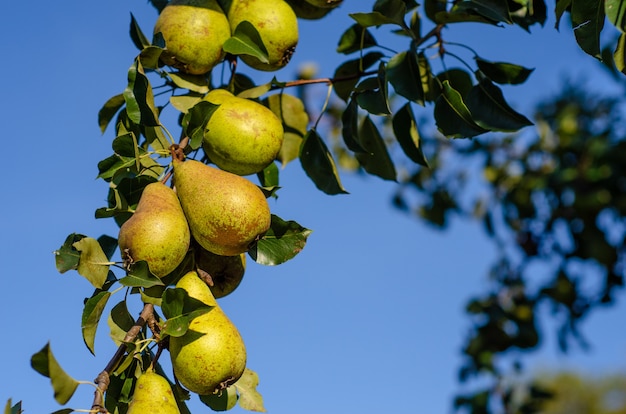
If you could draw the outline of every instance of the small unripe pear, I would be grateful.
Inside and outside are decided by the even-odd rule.
[[[214,89],[212,97],[210,92],[205,99],[212,103],[220,105],[211,116],[204,132],[203,147],[211,161],[223,170],[240,175],[250,175],[261,171],[275,160],[280,150],[283,142],[284,133],[281,120],[267,107],[257,102],[247,99],[219,94]]]
[[[125,262],[130,263],[143,260],[147,262],[150,272],[160,278],[165,276],[174,270],[183,260],[189,248],[191,238],[188,224],[176,193],[170,188],[158,181],[145,186],[134,214],[119,229],[118,243]]]
[[[248,55],[240,55],[241,60],[254,69],[266,71],[275,71],[284,67],[290,60],[294,52],[299,39],[297,16],[289,5],[283,0],[241,0],[233,1],[227,13],[231,28],[233,32],[242,21],[248,21],[256,28],[268,53],[269,63],[263,63],[258,58]]]
[[[211,395],[231,385],[239,379],[245,370],[247,357],[244,343],[239,332],[236,327],[219,306],[205,282],[198,277],[197,273],[192,271],[184,275],[175,286],[186,290],[190,297],[213,307],[210,311],[195,318],[190,322],[189,329],[186,333],[179,337],[170,337],[169,349],[174,373],[181,384],[189,390],[201,395]]]
[[[174,169],[174,182],[179,200],[188,222],[192,236],[202,247],[218,255],[233,256],[246,252],[252,244],[265,234],[271,223],[271,215],[267,199],[261,190],[249,180],[239,176],[204,164],[195,160],[180,161],[175,159],[173,163]]]
[[[154,34],[161,32],[166,43],[166,49],[161,56],[164,63],[177,68],[184,72],[192,74],[204,74],[208,72],[217,64],[222,61],[225,55],[222,49],[223,44],[230,36],[230,26],[224,12],[219,5],[216,0],[172,0],[161,12],[155,24]]]
[[[133,397],[128,407],[127,414],[144,414],[149,413],[172,414],[181,414],[178,407],[169,382],[163,377],[154,372],[151,368],[138,378],[136,382]]]

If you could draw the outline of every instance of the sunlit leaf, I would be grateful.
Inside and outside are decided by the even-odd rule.
[[[5,406],[4,413],[5,414],[22,414],[23,412],[22,407],[22,403],[21,401],[17,402],[14,406],[11,399],[10,398]]]
[[[268,63],[268,52],[257,29],[249,22],[244,20],[237,25],[232,37],[227,40],[223,45],[223,50],[234,55],[249,55],[254,57],[263,63]]]
[[[485,79],[475,86],[466,97],[465,101],[473,119],[478,124],[487,129],[512,132],[520,129],[526,126],[532,125],[531,121],[511,108],[505,100],[501,91],[496,85]]]
[[[186,113],[196,104],[202,100],[202,97],[194,93],[190,94],[180,95],[175,95],[171,96],[169,100],[173,107],[182,113]]]
[[[284,132],[284,137],[282,146],[278,156],[283,168],[290,162],[298,158],[301,144],[303,139],[307,132],[307,128],[309,123],[309,117],[302,100],[295,96],[284,93],[272,94],[266,99],[263,102],[282,121]]]
[[[616,68],[622,73],[626,75],[626,34],[620,34],[614,53],[614,60]]]
[[[572,0],[570,13],[574,32],[576,40],[581,49],[588,54],[599,59],[601,58],[600,35],[604,25],[605,15],[605,9],[602,2],[595,0]]]
[[[102,133],[104,133],[108,125],[115,115],[125,103],[125,99],[123,94],[119,94],[110,98],[103,106],[98,113],[98,124]]]
[[[157,277],[150,273],[147,263],[142,260],[133,263],[128,270],[127,275],[119,280],[119,283],[128,287],[142,287],[147,288],[160,285],[164,283]]]
[[[85,237],[73,243],[73,247],[77,249],[80,253],[80,257],[77,269],[76,269],[80,275],[84,277],[96,288],[102,288],[102,287],[106,280],[109,272],[110,262],[97,240],[89,237]]]
[[[113,307],[110,312],[107,321],[110,331],[110,336],[118,346],[122,344],[128,331],[134,326],[135,322],[127,307],[126,300],[122,300]]]
[[[478,57],[475,58],[478,67],[483,73],[487,77],[494,82],[501,84],[520,84],[526,81],[534,69],[529,69],[522,66],[505,62],[491,62]]]
[[[360,140],[367,152],[359,152],[354,155],[361,166],[369,173],[377,176],[383,179],[388,180],[395,181],[397,176],[394,164],[390,157],[385,143],[376,126],[369,116],[364,118],[359,131]]]
[[[100,291],[87,300],[84,306],[81,325],[83,338],[85,344],[91,353],[95,355],[94,347],[96,331],[102,314],[111,294],[110,292]]]
[[[175,85],[180,88],[187,89],[192,92],[195,92],[199,94],[206,94],[209,90],[209,85],[206,76],[194,75],[181,72],[171,72],[167,74]]]
[[[349,54],[357,51],[366,49],[377,45],[376,41],[369,30],[358,24],[354,24],[345,31],[340,38],[336,52],[344,54]]]
[[[487,132],[487,130],[478,125],[473,119],[469,110],[464,102],[460,93],[451,87],[449,81],[444,81],[442,94],[436,99],[434,113],[437,126],[441,133],[449,137],[459,138],[466,137],[472,137]]]
[[[422,85],[420,71],[420,66],[417,54],[411,51],[405,51],[397,54],[390,59],[386,66],[387,78],[393,87],[395,92],[411,101],[415,102],[421,105],[424,105],[424,91]]]
[[[395,136],[403,151],[408,158],[420,165],[428,167],[428,163],[422,149],[419,131],[410,103],[407,103],[393,115],[392,125]]]
[[[257,390],[259,383],[259,378],[256,372],[246,368],[242,376],[233,386],[236,388],[239,395],[239,404],[241,408],[249,411],[262,412],[266,412],[261,394]]]
[[[80,253],[73,244],[87,236],[75,233],[68,235],[62,246],[54,252],[55,256],[55,262],[58,273],[64,273],[70,270],[77,270],[80,259]]]
[[[42,375],[50,378],[51,383],[54,391],[54,397],[57,402],[62,405],[66,404],[70,399],[74,393],[79,383],[65,372],[58,363],[53,354],[49,342],[42,349],[31,357],[31,365],[33,369]]]
[[[268,231],[248,253],[255,262],[265,265],[277,265],[285,262],[296,256],[304,247],[308,237],[313,231],[303,227],[294,221],[285,221],[275,215],[272,215],[271,225]]]
[[[125,99],[127,115],[134,123],[149,126],[159,126],[158,112],[155,107],[153,94],[151,85],[143,70],[143,68],[138,58],[128,70],[128,85],[123,94]]]
[[[326,145],[315,129],[313,129],[308,132],[303,141],[300,152],[300,159],[303,169],[316,186],[320,190],[327,194],[334,195],[347,193],[341,184],[337,168],[331,154]]]

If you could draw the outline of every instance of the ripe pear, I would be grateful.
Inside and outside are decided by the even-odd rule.
[[[246,257],[244,253],[236,256],[225,256],[217,255],[199,247],[195,254],[196,267],[201,270],[209,274],[214,284],[209,288],[216,299],[226,296],[234,291],[240,284],[243,278],[246,267]]]
[[[200,395],[210,395],[216,393],[237,381],[245,370],[247,357],[244,343],[240,334],[236,327],[219,306],[205,282],[199,278],[196,272],[192,271],[184,275],[177,283],[175,287],[185,289],[189,296],[213,307],[210,311],[195,318],[190,322],[189,329],[186,333],[179,337],[170,337],[169,347],[173,370],[180,383],[189,390]]]
[[[151,368],[138,378],[136,382],[133,397],[128,407],[127,414],[144,414],[149,413],[172,414],[181,414],[178,407],[169,382],[163,377],[154,372]]]
[[[228,19],[216,0],[172,0],[161,12],[155,24],[154,33],[162,33],[166,43],[166,49],[160,57],[165,64],[175,67],[184,72],[191,74],[204,74],[208,72],[217,64],[223,60],[225,54],[221,47],[231,34]]]
[[[265,71],[275,71],[284,67],[290,60],[294,52],[299,39],[297,16],[289,5],[283,0],[242,0],[233,1],[227,13],[231,28],[233,32],[242,21],[248,21],[256,28],[268,53],[269,63],[263,63],[259,59],[249,55],[240,55],[241,60],[249,66],[255,69]]]
[[[119,228],[118,243],[124,260],[128,263],[145,260],[150,270],[155,276],[162,278],[174,270],[183,260],[189,248],[191,238],[188,223],[175,191],[160,182],[155,182],[145,186],[134,214]]]
[[[261,171],[274,161],[280,151],[283,142],[284,132],[281,120],[267,107],[255,101],[219,93],[215,90],[208,93],[204,100],[220,105],[211,116],[204,131],[203,142],[203,147],[210,160],[223,170],[239,175],[250,175]]]
[[[181,205],[189,224],[192,236],[202,247],[216,254],[227,256],[234,256],[246,252],[269,228],[271,221],[271,215],[268,203],[262,191],[250,181],[242,177],[207,165],[195,160],[174,160],[174,182]]]

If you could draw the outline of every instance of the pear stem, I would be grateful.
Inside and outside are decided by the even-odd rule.
[[[126,334],[121,344],[102,372],[100,372],[94,382],[96,386],[91,412],[98,413],[109,413],[104,405],[104,395],[110,383],[110,374],[117,366],[125,355],[127,350],[127,343],[133,342],[137,337],[143,328],[149,321],[154,319],[154,305],[145,303],[140,315],[133,326]]]

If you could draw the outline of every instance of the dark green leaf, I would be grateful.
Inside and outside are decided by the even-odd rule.
[[[78,381],[69,376],[60,366],[56,360],[48,342],[42,349],[31,357],[31,365],[33,369],[42,375],[50,378],[54,392],[54,397],[57,402],[62,405],[66,404],[70,399],[74,393],[78,385]]]
[[[606,14],[610,22],[617,28],[622,32],[626,32],[626,3],[622,0],[605,0],[604,5]]]
[[[128,74],[128,85],[123,94],[125,99],[127,116],[136,124],[150,126],[159,126],[158,113],[155,107],[152,89],[149,81],[138,58],[132,65],[129,69]]]
[[[123,342],[127,332],[135,325],[135,321],[128,310],[126,300],[122,300],[115,305],[110,311],[108,319],[108,323],[110,330],[110,337],[119,345]]]
[[[388,115],[392,113],[389,105],[387,85],[385,66],[383,62],[380,62],[377,76],[374,78],[365,79],[356,89],[360,92],[356,95],[356,99],[359,106],[367,111],[371,114],[378,115]]]
[[[455,90],[458,91],[461,96],[466,96],[473,87],[472,75],[464,69],[453,68],[437,74],[437,79],[440,81],[436,84],[439,85],[445,81],[449,81],[450,86]],[[438,93],[441,93],[440,87],[438,91]]]
[[[163,282],[149,271],[147,263],[144,261],[137,261],[132,264],[125,277],[121,278],[119,281],[123,286],[134,287],[142,287],[147,288],[159,285],[163,285]]]
[[[82,330],[83,339],[87,347],[92,354],[95,355],[94,347],[96,331],[102,314],[111,294],[110,292],[100,291],[87,300],[83,309],[81,326]]]
[[[238,395],[235,386],[230,386],[220,391],[219,393],[207,395],[200,395],[199,398],[201,402],[202,402],[214,411],[226,411],[234,408],[237,403],[238,399]]]
[[[378,26],[388,24],[399,24],[391,18],[385,16],[379,12],[371,12],[369,13],[353,13],[349,14],[358,24],[365,28],[374,26]]]
[[[359,119],[358,114],[358,106],[355,99],[350,99],[342,114],[342,133],[343,141],[350,150],[354,152],[365,152],[365,150],[359,141],[358,124]]]
[[[262,187],[267,188],[277,188],[279,185],[279,170],[276,164],[273,162],[257,174]]]
[[[106,256],[110,261],[118,246],[117,239],[107,235],[101,235],[97,240]]]
[[[162,297],[161,306],[163,312],[167,320],[161,333],[176,337],[184,335],[187,331],[190,323],[193,319],[210,311],[215,306],[210,306],[196,299],[190,297],[187,291],[181,288],[171,288],[165,290]]]
[[[335,71],[333,78],[337,80],[333,85],[335,93],[342,99],[347,102],[351,94],[353,89],[358,82],[364,71],[379,61],[384,55],[379,52],[371,52],[360,58],[347,61],[341,64]]]
[[[301,165],[308,176],[313,181],[317,188],[327,194],[334,195],[347,193],[341,184],[338,172],[334,161],[331,154],[326,145],[315,129],[311,129],[305,136],[301,147],[300,156]]]
[[[392,57],[387,64],[386,69],[388,79],[395,91],[395,92],[409,100],[424,106],[424,91],[422,87],[422,79],[420,73],[420,67],[417,54],[411,51],[399,53]]]
[[[377,45],[377,42],[370,32],[370,31],[358,24],[354,24],[343,33],[340,39],[336,50],[338,53],[347,54],[366,49]]]
[[[464,102],[460,93],[452,87],[447,80],[443,82],[443,89],[441,94],[437,99],[435,103],[434,115],[437,126],[440,132],[446,136],[455,138],[468,137],[472,137],[487,132],[487,130],[478,125],[474,121],[470,112]]]
[[[571,8],[572,0],[556,0],[555,14],[556,18],[555,28],[558,30],[559,29],[560,21],[562,16],[565,11],[570,9]]]
[[[243,21],[238,24],[233,34],[233,36],[226,41],[223,46],[223,50],[234,55],[249,55],[258,59],[263,63],[268,63],[268,52],[257,29],[248,21]]]
[[[108,125],[115,115],[125,103],[124,94],[119,94],[110,98],[103,106],[100,110],[98,114],[98,122],[101,132],[104,133]]]
[[[359,131],[360,141],[368,152],[360,152],[355,154],[355,156],[361,166],[369,173],[386,180],[396,181],[396,172],[394,164],[390,157],[385,143],[376,126],[368,116],[364,118]]]
[[[149,0],[149,3],[160,13],[165,7],[168,3],[168,0]]]
[[[604,25],[605,15],[605,10],[602,2],[597,0],[572,0],[570,16],[571,14],[572,24],[576,40],[581,49],[588,54],[599,59],[601,58],[600,35]]]
[[[488,20],[497,23],[503,22],[509,24],[513,23],[506,0],[468,0],[457,3],[453,8],[453,11],[467,12],[473,14],[483,17]]]
[[[447,9],[448,2],[444,0],[424,0],[424,7],[425,13],[428,19],[435,23],[438,23],[437,15],[440,13],[445,13]]]
[[[118,136],[113,140],[112,144],[112,148],[115,154],[125,157],[137,158],[141,153],[145,153],[145,151],[138,147],[138,144],[135,137],[132,133],[128,133],[123,135]]]
[[[466,97],[466,104],[471,113],[473,119],[481,126],[487,129],[511,132],[516,131],[526,126],[532,125],[531,121],[511,108],[505,100],[501,91],[496,85],[485,79],[475,86]]]
[[[136,47],[140,50],[142,50],[147,47],[152,43],[148,40],[145,36],[139,26],[133,14],[131,12],[130,35],[131,39]]]
[[[204,135],[204,131],[209,120],[212,115],[219,106],[204,100],[194,105],[184,116],[182,122],[183,130],[185,135],[190,138],[190,147],[195,150],[201,147]]]
[[[73,233],[68,235],[62,246],[54,252],[55,256],[55,262],[58,273],[64,273],[70,270],[77,270],[80,258],[80,253],[73,244],[87,236],[84,235]]]
[[[272,216],[270,228],[267,232],[248,253],[255,262],[265,265],[278,265],[287,261],[296,256],[304,247],[308,237],[313,232],[303,227],[294,221],[285,221],[273,214]]]
[[[530,69],[514,64],[503,62],[491,62],[478,57],[475,58],[478,67],[483,73],[486,76],[494,82],[501,84],[520,84],[526,81],[534,69]]]
[[[124,157],[114,154],[103,160],[98,163],[98,167],[99,173],[97,178],[100,178],[106,181],[110,181],[113,176],[119,171],[122,170],[127,171],[125,170],[132,171],[138,174],[137,164],[137,160],[133,157]]]
[[[407,12],[407,8],[406,3],[402,0],[376,0],[372,8],[374,12],[378,12],[392,21],[401,26],[406,28],[406,25],[404,21],[404,17]]]
[[[139,54],[138,58],[144,68],[152,69],[155,70],[159,68],[161,54],[163,53],[164,49],[160,47],[151,45],[143,49]]]
[[[419,131],[415,119],[410,103],[407,103],[393,115],[392,124],[394,133],[403,151],[409,159],[423,166],[428,167],[428,163],[422,150]]]
[[[20,401],[13,405],[11,400],[10,398],[5,406],[4,413],[5,414],[21,414],[23,413],[22,406],[22,402]]]

